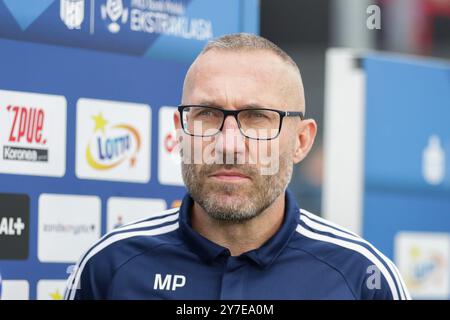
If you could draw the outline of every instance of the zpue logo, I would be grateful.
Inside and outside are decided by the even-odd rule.
[[[22,106],[8,105],[5,110],[12,115],[8,141],[10,144],[3,147],[3,160],[29,161],[36,162],[48,162],[48,149],[43,147],[45,147],[47,141],[43,133],[44,131],[44,123],[45,111],[41,108]],[[28,145],[43,146],[39,148],[23,147]],[[21,144],[21,148],[12,144]]]
[[[116,33],[120,31],[120,25],[118,22],[125,24],[128,20],[128,9],[124,8],[122,0],[106,0],[106,3],[101,6],[101,15],[103,20],[109,20],[112,22],[108,23],[108,30],[112,33]]]
[[[95,126],[90,140],[86,148],[86,159],[89,166],[96,170],[108,170],[116,167],[126,161],[128,161],[130,167],[134,167],[136,162],[137,156],[141,148],[141,138],[138,130],[131,125],[123,123],[109,125],[109,121],[105,119],[100,112],[97,116],[92,116]]]
[[[67,102],[65,97],[45,94],[14,91],[0,90],[0,153],[0,172],[10,174],[24,174],[44,176],[63,176],[65,172],[66,140],[66,114]]]

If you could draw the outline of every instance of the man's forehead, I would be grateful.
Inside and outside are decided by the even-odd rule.
[[[294,67],[290,66],[278,56],[267,50],[221,50],[213,49],[198,57],[189,70],[185,80],[191,84],[189,85],[198,86],[217,85],[216,81],[226,86],[226,81],[232,81],[240,84],[253,84],[257,87],[268,85],[278,87],[289,85],[290,84],[299,85]]]
[[[277,88],[273,85],[263,84],[261,79],[257,79],[248,75],[244,77],[235,77],[216,74],[206,78],[200,77],[195,81],[193,81],[192,85],[185,94],[188,100],[183,103],[189,103],[214,106],[228,108],[265,108],[281,106],[283,96],[281,87]]]
[[[232,105],[238,107],[257,105],[267,107],[280,106],[287,96],[291,96],[297,101],[284,101],[288,104],[302,104],[303,98],[298,98],[297,92],[301,91],[302,84],[297,70],[272,52],[268,50],[221,50],[213,49],[198,57],[187,74],[183,95],[184,103],[200,103],[200,101],[211,101],[211,104],[220,105]]]
[[[225,49],[221,50],[217,49],[212,49],[201,55],[196,59],[192,66],[193,71],[196,73],[208,72],[214,70],[219,72],[236,71],[236,68],[246,72],[261,74],[269,73],[282,72],[289,68],[288,64],[275,54],[269,50],[255,49],[229,50]]]

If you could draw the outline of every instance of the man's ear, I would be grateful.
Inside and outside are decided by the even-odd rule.
[[[317,126],[316,122],[312,119],[305,119],[307,120],[302,120],[299,124],[295,143],[295,147],[293,160],[295,164],[296,164],[303,160],[307,155],[311,149],[317,132]]]
[[[177,147],[179,151],[181,156],[182,156],[182,138],[183,140],[182,129],[180,119],[180,114],[178,110],[175,110],[173,117],[174,124],[176,133]]]
[[[180,114],[178,110],[175,110],[173,117],[174,124],[175,130],[176,128],[177,140],[179,141],[181,137],[181,129],[182,131],[180,119]]]
[[[175,110],[173,117],[174,125],[177,130],[180,129],[181,129],[180,116],[180,114],[178,110]]]

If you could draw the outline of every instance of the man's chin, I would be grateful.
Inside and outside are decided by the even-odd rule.
[[[202,206],[205,211],[211,217],[218,221],[226,222],[231,223],[240,223],[248,220],[254,217],[254,213],[249,215],[246,211],[247,208],[251,202],[251,199],[237,195],[213,194],[208,194],[208,196],[204,198],[205,201]]]
[[[202,194],[204,199],[209,199],[209,201],[217,203],[217,205],[227,207],[234,207],[237,205],[248,203],[250,200],[247,192],[241,188],[230,186],[222,187],[205,185],[203,189],[203,193]]]
[[[246,184],[243,185],[231,183],[215,182],[204,183],[203,187],[204,193],[214,197],[219,198],[223,197],[225,199],[241,199],[249,194],[248,189],[250,189],[250,185]]]

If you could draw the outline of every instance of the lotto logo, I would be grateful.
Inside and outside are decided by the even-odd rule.
[[[150,178],[151,109],[148,105],[126,102],[79,98],[77,105],[76,157],[76,174],[78,178],[85,179],[107,180],[142,183],[147,183]]]

